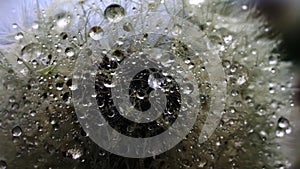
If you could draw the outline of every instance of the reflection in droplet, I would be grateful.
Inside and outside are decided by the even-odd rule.
[[[22,48],[21,53],[22,58],[26,61],[30,61],[31,60],[36,59],[41,56],[42,53],[40,48],[38,44],[32,43],[31,43],[27,45]]]
[[[15,38],[16,40],[20,40],[23,39],[24,36],[22,32],[20,32],[16,34]]]
[[[70,57],[74,56],[75,52],[73,48],[71,47],[67,47],[65,51],[66,56]]]
[[[63,12],[58,14],[55,16],[56,21],[55,19],[57,27],[61,28],[65,28],[66,26],[70,24],[71,20],[71,18],[67,13]]]
[[[5,161],[1,160],[0,163],[0,169],[7,169],[7,165]]]
[[[129,32],[133,30],[133,28],[132,24],[127,22],[127,24],[126,22],[123,26],[123,29],[127,32]]]
[[[21,127],[17,126],[12,129],[12,134],[14,137],[18,137],[22,135],[22,131]]]
[[[105,18],[109,20],[111,22],[117,22],[121,20],[125,15],[125,9],[121,6],[117,4],[112,4],[110,5],[105,9],[104,14]]]
[[[89,32],[89,36],[94,40],[100,40],[101,38],[101,34],[103,31],[103,29],[99,26],[95,26],[91,28]]]

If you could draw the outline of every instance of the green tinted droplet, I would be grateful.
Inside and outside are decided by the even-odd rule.
[[[121,20],[125,15],[125,9],[121,6],[117,4],[112,4],[110,5],[105,9],[104,14],[105,18],[109,20],[111,22],[117,22]]]

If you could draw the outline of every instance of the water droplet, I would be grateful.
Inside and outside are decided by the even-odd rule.
[[[15,23],[13,23],[12,26],[12,28],[16,29],[17,27],[18,29],[18,25]]]
[[[16,34],[15,38],[16,40],[20,40],[23,39],[24,36],[22,32],[20,32]]]
[[[133,30],[133,27],[131,23],[126,23],[123,25],[123,29],[127,32],[129,32]]]
[[[22,48],[21,53],[22,58],[26,61],[30,61],[34,59],[36,59],[41,56],[42,53],[40,48],[38,44],[32,43],[31,43],[27,45]]]
[[[0,169],[7,169],[7,165],[5,161],[1,160],[0,163]]]
[[[78,148],[71,148],[73,149],[68,149],[67,154],[67,156],[69,156],[73,158],[73,159],[77,159],[81,157],[82,155],[82,150]]]
[[[70,15],[66,14],[68,13],[63,12],[58,14],[55,16],[56,21],[55,19],[57,27],[62,28],[64,28],[71,23],[71,19]]]
[[[101,38],[101,34],[103,31],[103,29],[99,26],[95,26],[91,28],[89,32],[89,36],[94,40],[100,40]]]
[[[38,29],[39,27],[39,26],[38,22],[34,22],[32,26],[33,29]]]
[[[121,6],[117,4],[112,4],[110,5],[105,9],[104,14],[105,18],[109,20],[111,22],[117,22],[121,20],[125,15],[125,9]]]
[[[12,130],[12,134],[14,137],[18,137],[22,135],[22,129],[18,126],[14,127]]]
[[[278,121],[278,127],[279,127],[284,129],[289,127],[289,123],[288,119],[284,118],[285,117],[280,117]]]
[[[285,134],[284,130],[283,130],[279,128],[276,130],[276,136],[279,137],[283,137]]]
[[[75,52],[73,48],[71,47],[67,47],[65,51],[66,56],[71,57],[75,55]]]
[[[243,10],[247,10],[248,8],[248,6],[247,5],[243,5],[242,8]]]
[[[172,34],[175,36],[177,36],[181,34],[182,32],[182,27],[179,25],[175,25],[172,31]]]
[[[162,85],[164,81],[162,78],[160,79],[153,76],[155,75],[151,74],[150,73],[148,80],[148,84],[151,88],[155,89],[159,89],[162,87],[159,85]]]
[[[183,89],[183,93],[186,94],[191,94],[193,92],[194,88],[194,86],[190,83],[186,83],[188,84],[184,84]]]
[[[277,62],[277,57],[273,56],[270,56],[269,59],[269,64],[273,65],[277,64],[278,60]]]

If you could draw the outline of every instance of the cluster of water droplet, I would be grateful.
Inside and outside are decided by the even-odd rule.
[[[1,49],[1,85],[0,98],[4,102],[0,104],[0,137],[4,139],[0,144],[2,150],[0,154],[0,168],[21,168],[25,163],[32,168],[117,168],[124,165],[130,168],[220,168],[285,168],[290,167],[290,162],[280,155],[280,145],[275,141],[291,133],[293,129],[292,124],[289,120],[289,113],[295,111],[292,95],[292,87],[293,79],[288,70],[289,64],[281,61],[279,54],[272,52],[279,42],[263,36],[268,28],[259,20],[251,19],[251,9],[246,5],[240,6],[234,3],[203,0],[198,1],[190,0],[185,2],[177,1],[155,1],[143,0],[139,2],[131,1],[122,1],[118,4],[107,1],[96,3],[81,1],[75,4],[66,4],[64,11],[50,8],[38,10],[31,28],[25,28],[18,24],[12,25],[15,32],[14,43]],[[172,66],[182,56],[190,52],[190,46],[177,40],[184,32],[180,25],[174,25],[167,28],[160,28],[159,21],[154,22],[156,29],[165,29],[166,33],[171,32],[169,37],[156,35],[154,30],[135,37],[118,37],[110,51],[106,50],[99,46],[104,42],[111,43],[105,36],[113,32],[113,26],[121,21],[125,16],[137,15],[144,12],[159,12],[163,14],[172,14],[183,18],[197,26],[209,40],[206,47],[219,55],[221,64],[225,73],[223,81],[227,86],[227,93],[226,98],[222,98],[225,104],[225,109],[221,112],[223,117],[217,129],[207,142],[199,144],[198,137],[209,110],[211,98],[210,94],[214,89],[209,80],[210,75],[205,64],[211,60],[198,60],[182,57],[185,66],[195,74],[200,92],[201,110],[194,128],[186,138],[172,150],[156,157],[136,160],[119,157],[104,151],[92,142],[80,126],[74,111],[71,99],[72,93],[78,86],[72,83],[72,73],[77,57],[95,57],[100,64],[99,71],[100,76],[99,81],[103,82],[105,88],[113,88],[115,84],[109,83],[114,73],[111,68],[118,65],[123,58],[143,50],[147,43],[154,44],[153,40],[159,39],[162,45],[156,45],[163,50],[171,51],[169,55],[162,55],[159,59],[166,65]],[[123,24],[122,29],[126,32],[133,32],[137,29],[144,29],[135,24],[141,18],[136,18]],[[161,88],[165,78],[159,78],[149,75],[147,83],[152,89]],[[184,79],[188,82],[183,86],[185,94],[191,94],[195,89],[188,79]],[[187,39],[192,43],[203,39]],[[201,58],[204,53],[194,53]],[[127,133],[135,129],[127,128]],[[100,100],[99,107],[104,107]],[[171,47],[163,43],[170,43]]]

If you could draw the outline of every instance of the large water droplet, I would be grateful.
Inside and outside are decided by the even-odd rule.
[[[41,56],[42,53],[39,45],[34,43],[31,43],[23,47],[21,51],[21,55],[23,59],[23,60],[28,61],[36,59]]]
[[[5,161],[1,160],[0,163],[0,169],[7,169],[7,165]]]
[[[123,25],[123,29],[127,32],[129,32],[133,30],[133,27],[131,23],[126,23]]]
[[[20,32],[16,34],[15,38],[16,40],[20,40],[23,39],[24,36],[22,32]]]
[[[283,128],[284,128],[284,129],[289,127],[289,123],[288,119],[284,118],[285,117],[280,117],[278,121],[278,127]]]
[[[89,36],[94,40],[100,40],[101,38],[101,34],[103,31],[103,29],[99,26],[95,26],[91,28],[89,32]]]
[[[67,47],[65,51],[66,56],[71,57],[75,55],[75,52],[73,48],[71,47]]]
[[[68,13],[62,12],[64,13],[60,13],[55,16],[56,22],[57,27],[62,28],[64,28],[71,23],[71,19],[70,15],[66,14]]]
[[[105,9],[104,14],[105,18],[109,20],[111,22],[117,22],[119,21],[124,17],[125,13],[125,9],[121,6],[117,4],[112,4],[110,5]]]
[[[12,134],[14,137],[18,137],[22,135],[22,131],[21,127],[17,126],[12,129]]]

